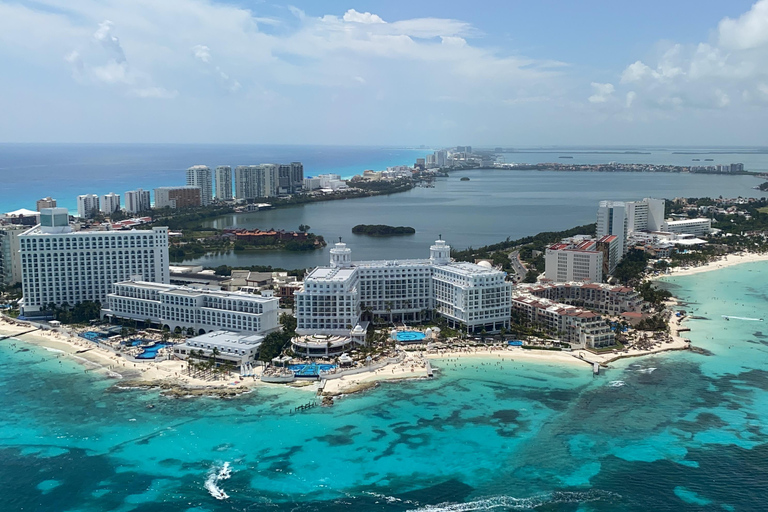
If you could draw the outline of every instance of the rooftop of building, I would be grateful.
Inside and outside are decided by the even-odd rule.
[[[135,234],[152,234],[161,230],[167,230],[167,227],[154,227],[150,230],[125,229],[117,230],[111,230],[101,229],[102,226],[77,230],[70,230],[70,231],[59,229],[55,231],[45,232],[39,224],[30,228],[19,236],[55,236],[59,235],[76,236],[82,236],[100,234],[123,236]]]
[[[264,336],[252,334],[240,333],[228,331],[215,331],[191,338],[179,346],[186,346],[192,348],[204,344],[208,344],[226,348],[239,349],[248,349],[260,346],[264,340]]]
[[[169,186],[155,187],[154,190],[168,190],[187,189],[200,189],[200,187],[199,186],[189,185],[181,185],[177,186]]]
[[[159,292],[172,293],[175,295],[181,295],[193,297],[203,295],[225,298],[233,298],[254,300],[261,301],[272,301],[277,300],[275,297],[256,295],[249,293],[237,291],[227,291],[195,288],[187,286],[141,281],[123,281],[114,284],[119,285],[137,286],[146,289],[153,289]]]
[[[572,287],[576,287],[588,289],[599,289],[619,293],[625,293],[634,292],[633,288],[586,281],[557,282],[551,281],[543,281],[536,283],[521,283],[516,285],[515,289],[515,293],[522,294],[526,294],[532,291],[540,291],[552,288],[564,287],[568,288]]]

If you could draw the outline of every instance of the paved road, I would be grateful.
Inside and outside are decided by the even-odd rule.
[[[519,250],[517,250],[512,252],[508,255],[510,259],[513,268],[514,274],[511,279],[516,283],[517,283],[523,280],[527,272],[527,270],[520,260],[519,257]]]

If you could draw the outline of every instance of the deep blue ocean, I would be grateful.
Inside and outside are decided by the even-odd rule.
[[[268,387],[232,400],[162,398],[157,392],[120,389],[119,382],[54,352],[13,340],[0,342],[0,480],[5,485],[0,507],[4,511],[295,511],[539,511],[588,512],[703,511],[764,511],[768,478],[768,334],[763,321],[723,320],[721,314],[762,319],[768,309],[765,287],[768,263],[753,263],[687,277],[669,278],[666,285],[687,303],[684,308],[701,318],[690,322],[692,342],[708,353],[678,352],[620,361],[594,378],[588,365],[561,365],[490,360],[436,361],[436,378],[384,384],[375,389],[339,400],[333,407],[292,414],[292,408],[310,400],[312,390]],[[232,477],[217,483],[231,498],[218,502],[206,491],[206,482],[227,462],[232,468]]]
[[[367,169],[382,170],[394,165],[410,165],[430,151],[392,148],[353,146],[303,146],[144,144],[0,144],[0,211],[4,212],[22,208],[35,209],[35,201],[42,197],[52,196],[58,200],[58,205],[76,212],[76,196],[84,194],[103,194],[114,192],[123,196],[126,191],[141,188],[148,190],[161,186],[185,185],[185,170],[192,165],[203,164],[213,168],[219,165],[243,165],[299,161],[303,163],[305,176],[333,173],[348,177]]]

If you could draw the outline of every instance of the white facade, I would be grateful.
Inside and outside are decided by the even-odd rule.
[[[121,209],[120,195],[110,192],[111,193],[101,196],[100,201],[100,211],[105,214],[109,215]]]
[[[81,195],[77,197],[77,207],[78,217],[83,218],[92,218],[99,210],[99,197],[95,194],[89,194],[85,195]]]
[[[618,237],[621,243],[621,256],[625,255],[627,251],[627,233],[628,225],[627,221],[626,204],[623,202],[607,201],[601,201],[598,208],[596,233],[598,238],[608,235],[614,235]]]
[[[215,198],[220,201],[227,201],[233,199],[232,168],[229,166],[217,166],[214,173],[215,181]]]
[[[238,366],[249,363],[255,363],[264,337],[259,335],[246,335],[222,330],[208,333],[188,339],[184,343],[173,346],[174,354],[183,359],[190,359],[190,352],[202,353],[204,359],[210,359],[213,355],[213,350],[217,349],[216,362],[230,362]]]
[[[111,231],[82,231],[72,232],[68,225],[64,227],[56,210],[63,210],[66,214],[66,209],[50,209],[52,222],[46,222],[45,209],[41,214],[41,224],[19,235],[22,272],[23,297],[22,314],[26,316],[39,314],[51,303],[59,306],[65,303],[72,305],[85,301],[98,301],[105,305],[113,284],[139,275],[143,280],[164,283],[169,282],[168,257],[168,230],[164,227],[156,227],[151,230]]]
[[[662,222],[661,231],[678,234],[688,234],[698,236],[705,236],[710,234],[712,230],[711,223],[711,219],[707,218],[698,218],[694,219],[688,219],[673,221],[671,220]]]
[[[566,242],[553,245],[545,250],[545,275],[548,280],[560,282],[571,281],[589,281],[602,282],[603,260],[604,256],[603,252],[596,250],[596,242],[592,240],[584,240],[576,243]]]
[[[258,198],[278,196],[279,180],[278,166],[275,164],[262,164],[258,165],[237,166],[235,169],[235,198],[239,200],[250,200]]]
[[[665,201],[661,199],[646,198],[641,201],[626,202],[627,228],[627,233],[638,231],[659,231],[664,220],[665,210]]]
[[[151,208],[150,191],[141,189],[125,192],[125,210],[130,213],[137,213],[150,210]]]
[[[506,282],[504,272],[483,266],[450,260],[450,247],[440,239],[431,248],[431,258],[422,260],[373,261],[352,262],[350,249],[338,242],[331,251],[331,266],[315,268],[305,279],[303,288],[296,293],[297,334],[347,334],[360,320],[362,314],[369,314],[393,321],[416,321],[430,316],[434,310],[446,319],[452,327],[465,327],[471,332],[493,332],[509,326],[511,283]]]
[[[201,188],[201,202],[202,206],[206,206],[210,204],[212,200],[212,193],[213,189],[212,182],[212,174],[210,168],[204,165],[196,165],[187,169],[186,174],[186,184],[189,186],[195,186]]]
[[[108,296],[108,307],[102,309],[102,315],[122,319],[132,319],[143,323],[147,318],[154,324],[174,330],[178,328],[185,329],[192,327],[196,332],[201,333],[224,329],[237,332],[268,333],[279,328],[278,313],[279,299],[271,296],[259,296],[242,292],[228,292],[149,282],[135,281],[116,282]]]
[[[21,271],[20,246],[18,236],[29,229],[28,227],[21,227],[13,225],[7,226],[0,226],[0,286],[6,286],[15,284],[21,282]]]

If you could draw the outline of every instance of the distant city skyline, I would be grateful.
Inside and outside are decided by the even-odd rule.
[[[171,0],[153,3],[40,0],[35,2],[0,0],[0,54],[4,79],[0,85],[0,142],[112,142],[396,145],[444,147],[460,144],[483,146],[592,145],[765,145],[768,89],[768,0],[645,2],[636,5],[598,0],[575,3],[527,2],[392,1],[259,3],[203,0]]]

